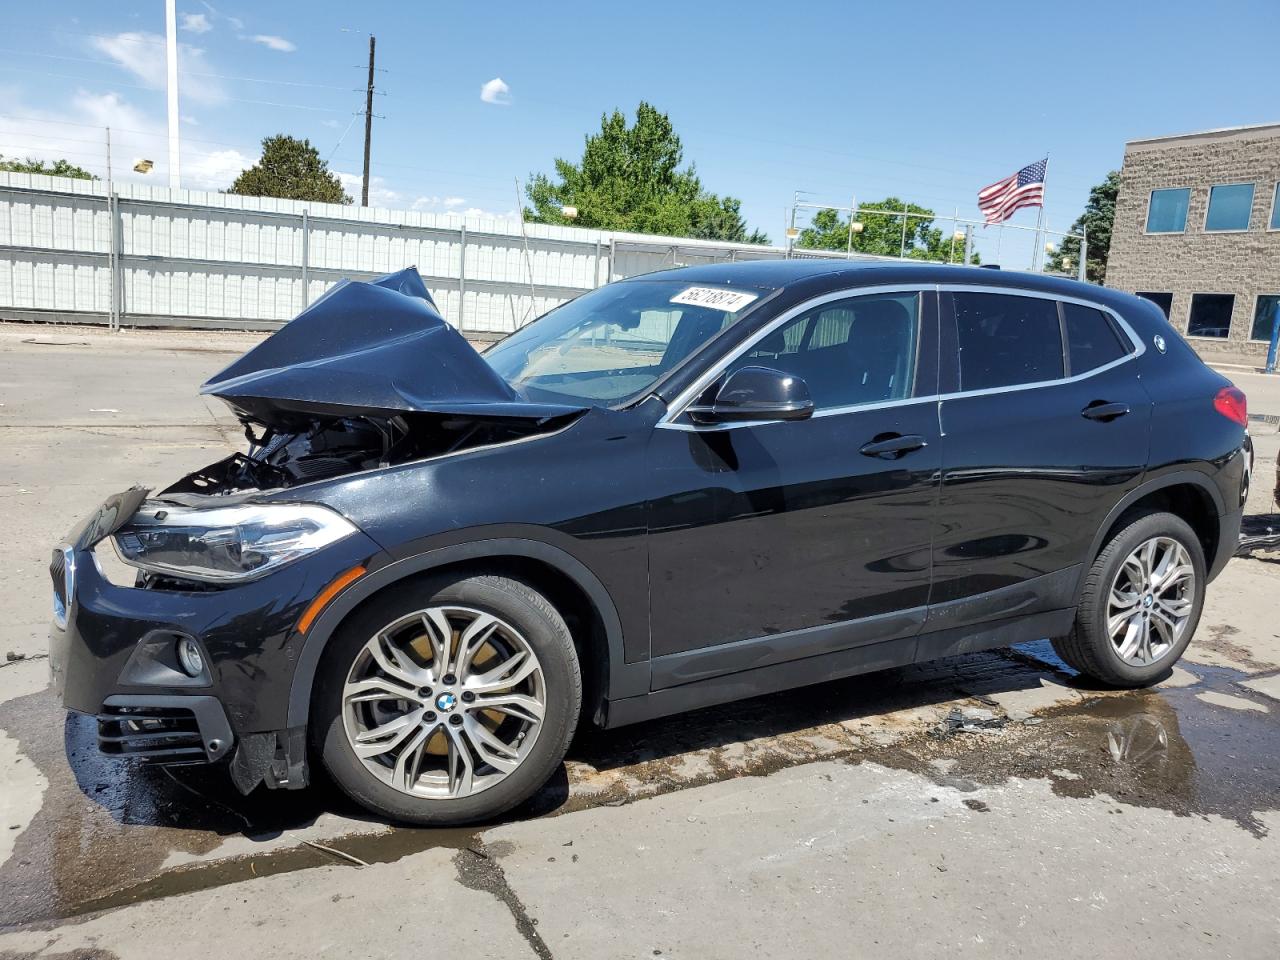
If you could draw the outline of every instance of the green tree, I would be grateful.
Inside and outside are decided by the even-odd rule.
[[[644,101],[637,108],[635,123],[629,126],[621,110],[602,117],[600,133],[587,135],[582,159],[576,163],[557,157],[554,176],[532,175],[525,191],[532,205],[523,214],[528,221],[741,242],[768,243],[768,237],[758,230],[750,231],[741,214],[739,199],[718,196],[705,190],[692,165],[682,168],[683,148],[668,116]],[[577,218],[566,218],[560,210],[567,205],[577,208]]]
[[[893,197],[865,204],[859,210],[857,222],[862,223],[862,230],[852,235],[852,250],[857,253],[897,257],[904,254],[913,259],[959,263],[963,261],[963,244],[959,242],[952,244],[952,235],[935,226],[933,210]],[[845,250],[850,248],[849,219],[830,209],[823,209],[815,214],[809,227],[802,230],[797,240],[797,247],[807,249]],[[905,237],[903,231],[903,216],[896,213],[903,210],[908,214]],[[980,263],[978,255],[973,253],[971,263]]]
[[[95,175],[63,158],[50,163],[30,158],[23,160],[15,158],[6,158],[0,154],[0,171],[59,176],[77,179],[93,180],[98,179]]]
[[[1120,183],[1119,171],[1110,171],[1102,182],[1091,189],[1084,211],[1071,226],[1069,232],[1075,234],[1085,231],[1087,244],[1086,277],[1090,282],[1104,283],[1115,214],[1116,200]],[[1047,258],[1046,271],[1075,274],[1079,263],[1080,239],[1068,236],[1064,238],[1059,248]]]
[[[241,172],[227,193],[251,196],[263,196],[297,200],[350,204],[353,199],[344,190],[338,177],[328,170],[327,164],[308,140],[282,134],[262,139],[263,153],[258,163]]]

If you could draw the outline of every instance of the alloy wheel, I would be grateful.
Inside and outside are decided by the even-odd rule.
[[[1143,542],[1126,557],[1115,577],[1108,595],[1107,614],[1107,631],[1116,652],[1125,663],[1135,666],[1149,666],[1167,655],[1183,637],[1193,610],[1196,586],[1195,570],[1188,552],[1180,542],[1168,537],[1154,537]]]
[[[393,788],[410,795],[435,799],[456,799],[474,795],[495,785],[516,770],[535,744],[545,715],[546,691],[541,665],[531,645],[514,626],[487,612],[461,605],[431,606],[398,619],[377,632],[356,655],[342,691],[343,725],[350,747],[366,769]]]

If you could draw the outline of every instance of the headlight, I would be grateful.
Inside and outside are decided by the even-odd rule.
[[[205,509],[171,506],[153,501],[144,504],[131,521],[114,535],[115,548],[124,562],[143,569],[201,581],[230,582],[252,580],[356,532],[355,526],[338,514],[321,506],[305,504],[249,504]]]

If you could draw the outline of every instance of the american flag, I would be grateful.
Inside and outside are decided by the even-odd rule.
[[[1024,167],[1013,174],[981,190],[978,196],[979,206],[988,224],[1000,223],[1007,219],[1018,209],[1031,206],[1042,206],[1047,158]]]

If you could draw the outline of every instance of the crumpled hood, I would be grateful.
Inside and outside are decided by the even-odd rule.
[[[342,280],[273,335],[207,381],[200,393],[222,398],[242,417],[272,426],[285,426],[310,416],[387,416],[415,412],[467,416],[545,420],[584,408],[524,402],[460,334],[442,318],[415,267],[368,282]]]

